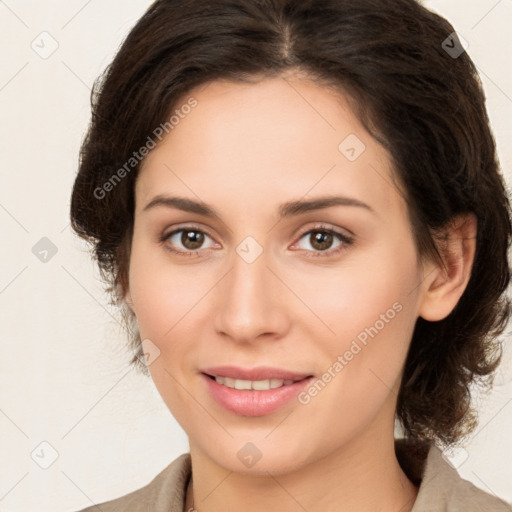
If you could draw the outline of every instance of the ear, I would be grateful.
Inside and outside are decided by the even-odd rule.
[[[471,273],[476,249],[477,219],[473,213],[456,216],[442,231],[444,235],[442,242],[438,247],[446,267],[430,260],[424,264],[424,274],[425,278],[422,284],[422,291],[418,313],[422,318],[428,321],[439,321],[448,316],[455,307],[467,286]]]

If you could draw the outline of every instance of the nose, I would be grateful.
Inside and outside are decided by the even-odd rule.
[[[214,325],[217,333],[228,337],[237,342],[244,343],[252,342],[263,336],[277,338],[284,336],[290,327],[290,315],[287,310],[287,304],[291,304],[290,291],[282,284],[268,257],[264,250],[253,262],[236,253],[232,256],[233,265],[216,288],[214,315]]]

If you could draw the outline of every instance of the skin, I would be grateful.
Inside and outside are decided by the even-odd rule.
[[[363,128],[342,95],[295,74],[246,84],[217,81],[188,92],[199,103],[145,159],[136,183],[136,207],[126,302],[137,317],[142,339],[149,339],[160,352],[148,369],[163,400],[188,435],[193,471],[185,505],[201,512],[281,510],[294,511],[410,511],[418,490],[401,470],[394,453],[394,416],[401,373],[417,317],[439,321],[452,311],[468,282],[475,249],[476,222],[473,216],[462,217],[449,229],[448,273],[438,264],[418,258],[404,199],[392,183],[390,156]],[[397,301],[402,308],[307,405],[293,400],[272,414],[256,417],[237,415],[220,407],[209,394],[199,370],[226,363],[246,367],[275,366],[320,377],[367,327],[372,326]],[[327,195],[354,197],[372,208],[337,205],[279,220],[278,208],[281,203]],[[218,213],[220,220],[164,206],[143,210],[160,193],[204,201]],[[185,252],[194,250],[193,243],[183,243],[182,232],[162,243],[160,236],[191,225],[205,233],[198,255],[190,257],[169,252],[169,247]],[[310,232],[320,223],[354,238],[339,254],[333,252],[345,243],[334,236],[323,249]],[[349,161],[337,147],[350,134],[355,134],[367,147],[355,161]],[[250,264],[235,251],[248,235],[254,238],[264,252]],[[236,453],[249,441],[261,451],[261,459],[250,468],[241,463]]]

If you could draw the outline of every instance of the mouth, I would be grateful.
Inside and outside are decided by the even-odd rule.
[[[297,397],[315,378],[311,375],[296,380],[290,379],[268,379],[256,381],[237,379],[221,376],[216,376],[201,371],[202,378],[206,386],[206,390],[210,396],[214,400],[225,410],[240,416],[264,416],[277,411],[286,405],[293,403],[293,399]]]
[[[217,376],[202,372],[209,379],[229,388],[239,390],[245,390],[264,391],[272,389],[276,389],[285,386],[289,386],[294,384],[311,378],[314,375],[310,375],[296,379],[282,379],[276,378],[256,380],[238,379],[225,376]]]

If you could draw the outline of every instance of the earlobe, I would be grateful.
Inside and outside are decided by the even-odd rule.
[[[477,219],[473,213],[456,216],[444,229],[444,237],[438,248],[444,262],[444,266],[431,261],[425,267],[425,277],[422,288],[423,289],[420,307],[418,313],[424,319],[430,321],[439,321],[448,316],[455,307],[466,288],[470,278],[476,250],[477,226]]]

